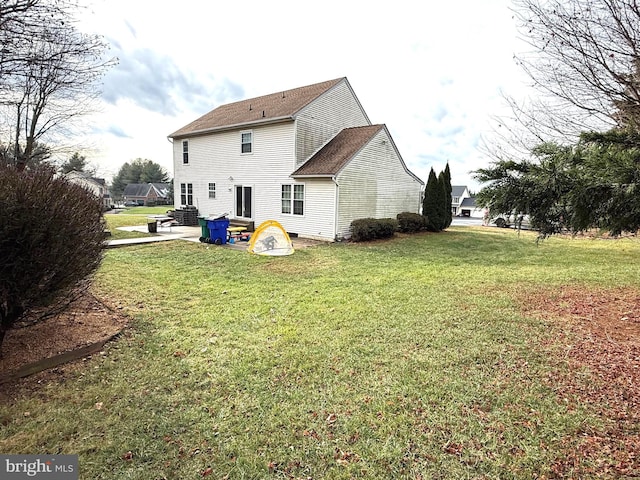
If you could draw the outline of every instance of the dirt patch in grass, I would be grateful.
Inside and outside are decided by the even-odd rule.
[[[551,341],[556,347],[561,345],[559,360],[567,362],[568,372],[555,372],[548,380],[556,391],[560,401],[585,405],[602,420],[601,429],[581,432],[580,438],[565,439],[565,456],[557,460],[553,467],[555,474],[564,478],[566,474],[603,478],[640,476],[640,292],[635,289],[622,288],[608,289],[589,289],[567,286],[555,291],[546,291],[528,295],[522,306],[527,313],[561,322]]]
[[[39,364],[45,367],[47,360],[72,352],[86,350],[92,346],[112,337],[121,331],[126,326],[128,318],[114,309],[106,305],[91,294],[87,293],[75,301],[62,313],[38,323],[30,325],[28,319],[24,322],[27,326],[10,330],[6,335],[2,348],[3,356],[0,360],[0,376],[10,375],[32,365],[36,371]],[[69,361],[74,355],[68,355]]]

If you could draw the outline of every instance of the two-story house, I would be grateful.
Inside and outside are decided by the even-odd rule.
[[[86,189],[93,193],[100,202],[105,210],[109,210],[113,204],[111,197],[104,178],[95,178],[83,172],[79,172],[74,170],[65,174],[66,179],[71,182],[82,186]]]
[[[168,136],[173,141],[175,206],[197,206],[200,215],[218,215],[226,213],[233,219],[251,221],[256,225],[270,219],[279,221],[290,234],[319,239],[332,240],[348,237],[351,222],[355,219],[369,217],[377,218],[394,217],[402,211],[419,212],[423,182],[408,169],[385,125],[373,125],[345,77],[220,106]]]
[[[452,215],[457,216],[464,217],[483,218],[484,213],[483,210],[476,205],[474,195],[473,197],[466,186],[452,186]]]

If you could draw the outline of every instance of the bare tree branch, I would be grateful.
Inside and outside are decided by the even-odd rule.
[[[89,112],[91,103],[99,94],[97,81],[115,61],[102,59],[107,46],[100,36],[83,34],[75,28],[73,13],[78,6],[74,0],[0,0],[0,39],[2,47],[0,51],[0,107],[7,109],[3,118],[8,120],[3,129],[0,124],[0,143],[12,144],[13,162],[20,168],[24,168],[33,158],[36,144],[53,139],[53,134],[63,128],[68,128],[76,118]]]

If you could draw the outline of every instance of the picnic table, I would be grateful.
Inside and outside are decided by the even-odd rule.
[[[173,225],[177,225],[178,223],[175,218],[165,215],[152,215],[147,218],[148,229],[149,233],[156,233],[159,226],[160,227],[168,227],[170,232]]]

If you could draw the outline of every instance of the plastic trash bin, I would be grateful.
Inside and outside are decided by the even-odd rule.
[[[151,233],[157,233],[157,222],[156,220],[148,219],[148,224],[147,222],[148,228],[148,232]]]
[[[223,218],[224,219],[206,220],[207,224],[210,234],[210,242],[215,244],[220,245],[226,244],[227,240],[227,229],[229,225],[229,219]]]
[[[201,229],[201,235],[199,239],[201,243],[202,242],[208,243],[210,239],[210,232],[207,223],[207,219],[203,216],[199,216],[198,219],[198,224],[200,225]]]

